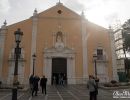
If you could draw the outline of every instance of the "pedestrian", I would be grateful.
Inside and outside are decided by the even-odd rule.
[[[90,100],[97,100],[97,95],[96,90],[97,88],[96,83],[93,76],[91,75],[89,75],[89,79],[87,83],[87,87],[89,90]]]
[[[40,79],[38,76],[35,76],[33,79],[33,86],[32,95],[32,97],[35,91],[35,96],[37,96],[38,87],[38,83]]]
[[[52,85],[56,85],[56,76],[54,74],[52,81]]]
[[[29,79],[30,90],[32,91],[33,87],[33,81],[34,75],[32,74]]]
[[[60,86],[61,82],[61,76],[59,72],[58,77],[58,83]]]
[[[60,81],[60,85],[63,85],[63,76],[61,74]]]
[[[42,93],[45,93],[46,95],[46,90],[47,78],[45,78],[44,74],[40,81],[40,85],[42,89]]]
[[[65,85],[66,81],[66,75],[64,73],[63,78],[63,85]]]

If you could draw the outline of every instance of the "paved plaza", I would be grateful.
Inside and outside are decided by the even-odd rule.
[[[30,92],[28,91],[24,91],[18,92],[18,100],[89,100],[89,92],[86,86],[87,85],[76,85],[60,86],[54,86],[48,85],[47,88],[47,95],[42,94],[40,89],[39,88],[38,96],[34,96],[32,97]],[[115,90],[109,90],[99,89],[98,100],[129,100],[128,98],[126,99],[114,99],[113,96],[113,91]],[[7,91],[8,90],[4,91],[0,91],[0,100],[11,100],[11,95],[12,95],[11,91]],[[123,89],[119,90],[117,91],[122,91]],[[130,89],[127,89],[127,91],[130,91]]]

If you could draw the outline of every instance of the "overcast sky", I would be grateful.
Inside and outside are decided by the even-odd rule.
[[[90,21],[101,26],[108,28],[108,26],[113,24],[114,23],[121,23],[121,25],[125,21],[130,18],[130,0],[60,0],[63,4],[69,8],[73,10],[79,14],[81,14],[82,11],[84,11],[86,18]],[[38,12],[38,13],[43,11],[55,5],[59,0],[0,0],[0,26],[2,26],[5,19],[7,20],[7,24],[9,25],[23,20],[27,19],[32,16],[34,9],[37,8]]]

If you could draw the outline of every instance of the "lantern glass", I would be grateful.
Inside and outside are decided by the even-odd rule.
[[[35,53],[32,55],[33,59],[36,59],[36,57]]]
[[[17,43],[21,42],[22,37],[23,33],[24,32],[21,32],[20,28],[16,31],[15,31],[14,35],[15,33],[15,40]]]
[[[95,54],[93,54],[93,59],[96,60],[97,60],[97,55]]]

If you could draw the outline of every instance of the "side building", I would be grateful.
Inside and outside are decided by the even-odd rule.
[[[130,70],[129,72],[130,67],[129,66],[130,56],[128,51],[130,51],[126,49],[126,46],[130,45],[128,44],[129,40],[128,42],[129,38],[130,40],[129,36],[130,38],[129,31],[130,33],[130,28],[129,19],[127,23],[126,21],[121,27],[121,25],[115,28],[113,32],[114,33],[115,47],[117,58],[117,70],[119,78],[119,81],[126,81],[126,76],[128,79],[129,75]]]

